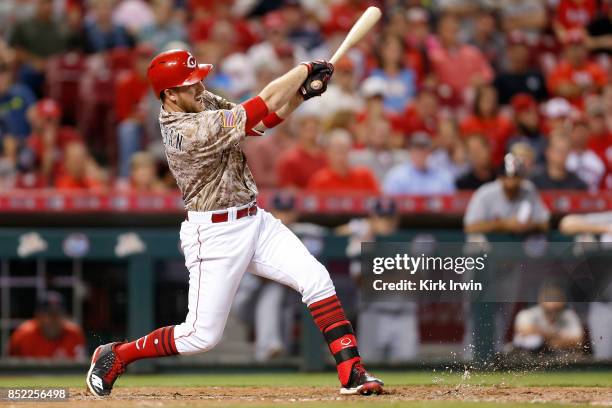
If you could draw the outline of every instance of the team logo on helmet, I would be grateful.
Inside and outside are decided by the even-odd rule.
[[[195,57],[191,55],[190,54],[187,60],[187,67],[190,68],[195,68],[197,64],[196,61]]]

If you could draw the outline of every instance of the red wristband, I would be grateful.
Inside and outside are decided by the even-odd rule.
[[[245,129],[247,132],[259,123],[268,113],[268,108],[262,98],[257,96],[242,103],[242,105],[246,112],[247,118],[245,126]]]
[[[276,112],[271,112],[273,113],[268,114],[262,121],[265,127],[270,129],[278,125],[283,122],[284,119],[278,116]]]

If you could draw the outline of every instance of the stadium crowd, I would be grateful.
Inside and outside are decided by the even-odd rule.
[[[269,0],[263,1],[155,0],[4,0],[0,6],[0,185],[4,188],[41,188],[139,191],[164,191],[175,186],[166,168],[157,121],[159,104],[146,83],[146,70],[152,55],[164,49],[188,47],[199,61],[216,65],[206,84],[207,88],[235,102],[247,99],[268,81],[302,60],[328,58],[355,20],[368,5],[376,4],[384,10],[384,23],[338,63],[327,93],[306,103],[292,118],[264,137],[247,141],[244,147],[259,188],[283,187],[319,191],[355,191],[372,194],[445,194],[460,189],[472,190],[495,178],[506,151],[516,154],[524,163],[529,177],[538,189],[572,189],[596,191],[612,187],[612,86],[608,81],[612,46],[612,0],[392,0],[381,2],[354,0]]]

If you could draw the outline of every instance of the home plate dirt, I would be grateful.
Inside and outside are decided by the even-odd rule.
[[[527,403],[590,404],[596,406],[612,406],[612,388],[578,387],[538,387],[464,386],[456,387],[432,385],[430,386],[416,386],[390,387],[385,395],[366,398],[339,396],[337,389],[328,387],[195,387],[191,388],[163,387],[117,387],[110,398],[97,398],[90,395],[84,389],[70,388],[70,400],[60,403],[46,403],[45,407],[59,406],[66,407],[87,407],[91,406],[122,407],[209,406],[240,405],[268,405],[306,402],[315,403],[320,402],[322,406],[336,402],[341,406],[349,402],[374,402],[387,403],[443,401],[486,402],[517,404]],[[14,407],[24,408],[30,404],[20,403]]]

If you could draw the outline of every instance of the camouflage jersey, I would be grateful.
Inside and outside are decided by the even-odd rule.
[[[161,108],[159,121],[169,167],[182,193],[186,209],[190,211],[209,211],[244,205],[254,200],[257,195],[257,188],[245,157],[240,147],[240,143],[245,137],[246,112],[242,106],[231,103],[205,90],[204,102],[205,110],[197,113],[168,112]]]

